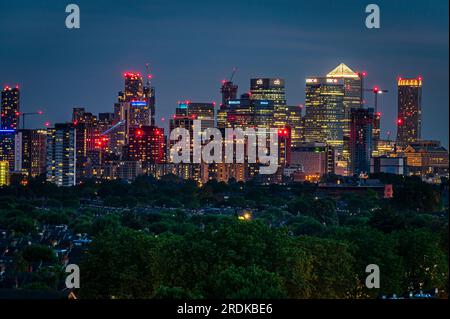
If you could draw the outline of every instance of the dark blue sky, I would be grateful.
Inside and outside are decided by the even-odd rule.
[[[230,0],[226,1],[100,0],[46,1],[0,0],[0,84],[20,84],[22,89],[22,110],[43,109],[47,115],[29,122],[29,126],[39,127],[47,120],[53,122],[70,120],[72,106],[83,106],[94,113],[111,111],[117,92],[123,88],[122,71],[143,71],[145,63],[150,63],[157,93],[157,119],[173,114],[177,100],[188,99],[195,101],[220,101],[220,81],[229,76],[234,65],[239,69],[235,79],[241,93],[247,91],[250,77],[281,77],[285,79],[288,103],[294,105],[304,103],[304,78],[311,75],[324,75],[342,61],[353,69],[368,71],[367,86],[376,84],[391,92],[380,100],[380,108],[383,113],[382,130],[395,132],[396,108],[396,77],[422,75],[424,79],[423,100],[423,138],[438,139],[448,146],[448,126],[449,95],[448,91],[449,43],[448,0],[418,1],[407,0],[383,1],[341,0],[337,1]],[[65,28],[65,6],[70,3],[79,4],[81,11],[81,29],[69,30]],[[381,7],[381,29],[365,29],[365,5],[375,3]]]

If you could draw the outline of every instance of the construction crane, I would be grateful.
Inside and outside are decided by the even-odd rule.
[[[374,110],[375,114],[378,114],[378,95],[379,95],[390,92],[387,90],[383,90],[378,87],[379,86],[375,86],[371,89],[363,89],[363,91],[365,91],[374,93]]]
[[[25,126],[25,120],[26,116],[35,115],[42,115],[43,113],[42,111],[39,111],[35,112],[22,112],[18,113],[19,118],[21,115],[22,119],[22,129],[23,129],[27,128]]]
[[[125,120],[122,120],[118,122],[111,127],[109,128],[105,131],[99,134],[102,135],[106,135],[110,133],[112,131],[121,126],[125,124]]]
[[[383,93],[388,93],[388,90],[383,90],[378,87],[379,86],[375,86],[371,89],[363,89],[363,91],[368,91],[373,93],[374,95],[374,110],[373,127],[372,131],[374,142],[373,140],[376,150],[378,146],[378,141],[380,140],[381,136],[381,112],[378,112],[378,95],[385,94]]]
[[[237,71],[237,69],[235,66],[232,71],[232,73],[230,77],[229,82],[233,82],[232,81]]]
[[[146,83],[147,87],[150,87],[151,83],[152,75],[150,73],[149,67],[149,63],[147,63],[145,64],[146,72]]]

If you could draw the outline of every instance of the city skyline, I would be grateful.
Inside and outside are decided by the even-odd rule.
[[[21,85],[21,108],[26,112],[42,109],[46,115],[28,121],[30,126],[40,127],[48,119],[52,124],[69,120],[73,107],[83,107],[94,113],[111,111],[123,81],[121,75],[124,70],[145,72],[145,63],[150,63],[156,94],[156,124],[161,126],[161,117],[165,118],[165,129],[179,99],[220,104],[220,81],[229,77],[234,66],[239,68],[233,81],[239,85],[239,95],[250,88],[250,78],[265,77],[280,77],[286,80],[287,105],[304,104],[304,78],[325,75],[342,61],[354,70],[368,72],[366,88],[378,85],[390,92],[378,102],[382,114],[382,137],[389,129],[392,138],[396,132],[397,95],[396,88],[397,77],[423,77],[423,119],[422,138],[441,140],[444,146],[448,146],[448,79],[441,71],[448,68],[448,32],[442,25],[448,24],[448,3],[425,3],[400,1],[396,4],[380,1],[383,25],[376,31],[364,29],[364,4],[353,1],[341,6],[328,1],[321,15],[309,5],[283,1],[278,6],[264,1],[260,7],[254,3],[229,3],[234,15],[226,22],[226,14],[217,10],[217,4],[195,3],[191,8],[181,4],[170,8],[156,1],[151,7],[143,3],[139,4],[140,12],[130,13],[120,1],[113,7],[100,12],[97,6],[84,1],[79,2],[83,18],[81,30],[72,31],[56,26],[64,21],[63,4],[48,6],[45,16],[39,5],[31,3],[26,8],[20,7],[24,20],[34,11],[34,22],[41,26],[33,31],[28,21],[20,20],[20,28],[6,16],[1,18],[0,39],[14,31],[18,37],[7,37],[15,51],[24,46],[16,41],[27,43],[29,50],[14,52],[7,50],[0,50],[0,84]],[[324,30],[332,24],[337,13],[341,14],[340,29],[347,37]],[[260,25],[254,21],[267,15],[267,8],[275,9],[271,21]],[[132,30],[136,50],[130,50],[130,42],[125,40],[123,48],[119,43]],[[0,12],[14,14],[19,7],[8,2]],[[32,35],[41,41],[44,34],[56,44],[56,50],[49,50],[50,40],[41,42],[28,38]],[[129,18],[118,16],[122,9],[134,18],[133,30],[129,26]],[[253,16],[246,20],[240,19],[243,9],[251,9]],[[106,35],[96,44],[91,39],[101,31]],[[172,20],[184,22],[185,31],[178,26],[170,26]],[[197,18],[203,14],[206,18],[203,27]],[[151,40],[135,41],[149,33]],[[372,97],[366,94],[368,106],[373,106]],[[256,28],[260,31],[257,35],[250,36]],[[407,5],[414,9],[400,11]],[[170,61],[164,57],[172,52]],[[236,31],[244,27],[246,31],[242,33]],[[113,19],[114,23],[108,23],[107,19]],[[263,42],[264,34],[269,41]]]

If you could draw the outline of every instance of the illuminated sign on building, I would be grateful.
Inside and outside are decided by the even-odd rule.
[[[147,102],[145,101],[134,101],[130,102],[131,106],[138,107],[142,107],[147,105]]]

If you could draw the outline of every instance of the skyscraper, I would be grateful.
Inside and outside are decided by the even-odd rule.
[[[236,99],[237,97],[238,86],[234,84],[232,83],[234,82],[224,80],[222,83],[221,89],[222,101],[220,106],[227,106],[227,102],[230,100]]]
[[[345,114],[344,99],[345,94],[344,81],[341,79],[327,78],[308,78],[306,81],[306,99],[305,103],[306,111],[304,125],[304,137],[306,142],[324,142],[334,147],[341,152],[343,148],[343,141],[344,127],[343,122]]]
[[[128,124],[129,128],[133,128],[141,126],[146,126],[153,125],[154,121],[155,96],[155,92],[154,88],[150,86],[150,82],[147,82],[147,85],[144,85],[143,78],[141,74],[142,73],[124,72],[125,83],[125,87],[122,98],[123,98],[123,102],[127,103],[130,124]]]
[[[11,172],[14,171],[15,161],[15,133],[16,131],[12,129],[6,130],[0,129],[0,161],[8,161],[9,165],[9,169]]]
[[[421,138],[421,128],[422,106],[422,77],[418,76],[417,78],[399,78],[397,82],[398,92],[398,106],[397,129],[397,142],[400,146],[404,147],[411,143],[418,142]]]
[[[72,123],[65,123],[61,124],[55,124],[55,127],[47,129],[47,171],[46,173],[48,182],[51,182],[59,186],[72,186],[76,185],[76,157],[77,159],[76,150],[76,129]]]
[[[78,182],[84,176],[86,176],[86,166],[91,162],[89,156],[97,156],[97,153],[92,153],[92,151],[96,150],[100,135],[98,127],[98,120],[96,116],[82,108],[74,108],[72,118],[73,124],[76,129],[76,153],[77,157],[76,161],[77,165],[77,178]]]
[[[291,129],[291,135],[292,147],[296,147],[302,142],[303,138],[303,129],[302,110],[302,106],[287,106],[286,109],[287,120],[287,124]]]
[[[164,133],[164,129],[152,126],[142,126],[131,131],[130,134],[129,143],[127,147],[127,159],[131,161],[140,161],[146,164],[160,164],[165,163],[166,155],[166,149]]]
[[[220,92],[222,97],[221,103],[218,111],[217,112],[217,127],[220,129],[226,128],[227,124],[228,105],[228,101],[237,99],[238,86],[233,84],[231,81],[223,80]]]
[[[249,128],[264,128],[268,129],[274,126],[274,105],[272,100],[253,99],[250,93],[245,93],[238,99],[228,101],[227,116],[226,127],[239,127],[244,129]]]
[[[193,147],[194,133],[194,120],[200,120],[201,124],[200,131],[203,132],[207,128],[212,128],[215,126],[214,113],[214,103],[198,103],[187,100],[178,102],[178,105],[172,119],[170,119],[169,126],[169,137],[174,128],[183,128],[189,131],[190,135],[191,143],[191,147]],[[171,148],[177,141],[169,141],[169,148]]]
[[[374,110],[371,108],[368,109],[362,108],[352,109],[350,115],[350,166],[352,175],[367,174],[370,172],[370,160],[373,148],[372,131],[374,120]]]
[[[124,90],[118,93],[118,100],[114,105],[114,119],[109,140],[109,148],[117,155],[122,154],[122,149],[128,142],[129,135],[130,131],[138,127],[145,126],[150,126],[154,125],[155,121],[154,117],[155,113],[155,89],[151,86],[149,81],[144,85],[142,74],[133,72],[124,72]],[[152,76],[148,75],[149,78]]]
[[[125,73],[124,74],[124,86],[125,84],[124,91],[124,101],[126,102],[130,102],[133,100],[138,100],[142,98],[144,93],[143,90],[144,90],[143,85],[143,79],[141,73],[127,72]]]
[[[1,93],[1,114],[0,129],[6,130],[13,129],[15,130],[18,129],[20,113],[20,94],[19,87],[12,88],[8,86],[5,86]]]
[[[343,101],[344,107],[343,128],[343,147],[342,152],[338,152],[339,158],[337,162],[339,173],[348,174],[349,168],[349,150],[350,128],[350,113],[352,109],[359,108],[363,105],[363,82],[365,74],[364,72],[356,72],[343,63],[342,63],[327,74],[327,78],[334,79],[339,79],[343,81],[344,87],[344,97]]]
[[[46,167],[46,136],[47,132],[45,130],[41,130],[21,129],[23,130],[18,130],[15,136],[15,171],[24,173],[31,177],[35,177],[45,173]]]
[[[273,102],[274,110],[274,119],[273,123],[275,127],[282,128],[286,126],[286,107],[285,84],[285,80],[278,78],[257,78],[255,79],[251,79],[250,92],[250,98],[254,100],[268,100]]]

